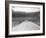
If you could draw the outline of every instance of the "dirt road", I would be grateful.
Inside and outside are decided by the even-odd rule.
[[[39,30],[40,28],[40,26],[32,22],[25,20],[27,21],[22,22],[22,23],[17,25],[13,27],[13,31],[27,31],[30,30],[28,31],[33,30]]]

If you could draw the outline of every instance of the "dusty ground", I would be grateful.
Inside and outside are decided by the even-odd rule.
[[[21,23],[13,27],[13,31],[21,31],[32,30],[39,30],[40,28],[40,26],[32,22],[26,20]]]

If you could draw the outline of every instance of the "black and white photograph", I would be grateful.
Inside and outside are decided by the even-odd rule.
[[[9,19],[8,24],[9,22],[8,27],[8,33],[9,31],[8,35],[18,35],[31,34],[37,34],[35,35],[39,34],[43,34],[43,29],[44,25],[43,27],[44,23],[43,25],[44,20],[43,22],[44,18],[43,20],[43,11],[44,13],[43,8],[43,4],[41,3],[35,3],[31,2],[33,3],[29,2],[31,3],[27,2],[20,2],[22,3],[18,2],[20,3],[14,2],[11,3],[7,5],[9,5],[8,10],[9,16],[8,14],[9,18],[8,16]]]
[[[30,31],[39,31],[40,29],[42,30],[41,28],[42,26],[40,26],[40,14],[42,12],[42,8],[41,8],[42,6],[37,6],[37,5],[28,5],[29,4],[25,5],[25,4],[9,4],[10,7],[9,9],[11,10],[9,12],[10,14],[9,15],[11,15],[10,19],[11,20],[10,23],[12,23],[9,25],[11,27],[10,29],[12,32],[26,32],[26,31],[29,31],[30,32]],[[43,18],[41,17],[41,18]],[[41,20],[42,20],[42,19]]]
[[[36,30],[40,30],[40,8],[38,7],[33,7],[23,6],[20,4],[22,6],[12,6],[12,31],[27,31]]]

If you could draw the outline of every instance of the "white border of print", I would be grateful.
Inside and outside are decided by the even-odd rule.
[[[23,31],[25,32],[21,31],[12,31],[12,6],[16,6],[16,4],[9,4],[9,35],[14,35],[25,34],[30,34],[28,33],[32,34],[39,33],[43,33],[43,6],[41,5],[25,5],[23,6],[35,7],[39,7],[40,9],[40,30],[34,31]]]

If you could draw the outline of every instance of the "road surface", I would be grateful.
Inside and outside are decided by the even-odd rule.
[[[13,31],[27,31],[30,30],[28,31],[33,30],[39,30],[40,28],[40,26],[32,22],[26,20],[26,21],[23,22],[13,27]]]

